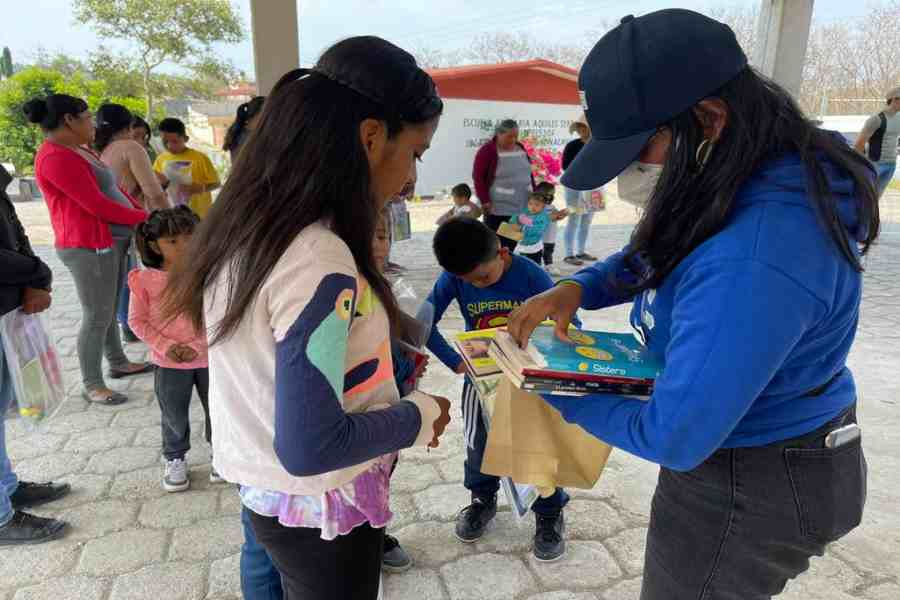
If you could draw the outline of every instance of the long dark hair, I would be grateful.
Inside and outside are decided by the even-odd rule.
[[[734,79],[709,96],[721,99],[728,106],[728,120],[705,165],[697,164],[697,153],[704,138],[702,125],[691,108],[666,125],[672,132],[672,142],[658,184],[633,234],[626,259],[631,271],[638,275],[637,281],[619,283],[633,293],[657,287],[694,249],[724,228],[730,218],[737,193],[747,180],[764,162],[788,154],[797,154],[806,167],[809,195],[823,225],[843,256],[858,272],[863,270],[855,246],[859,242],[859,253],[865,254],[878,235],[880,225],[877,198],[872,179],[872,167],[868,161],[830,133],[817,128],[804,114],[787,91],[748,67]],[[837,200],[831,191],[822,162],[826,162],[853,179],[857,201],[857,215],[864,238],[858,241],[850,239],[838,216]]]
[[[75,117],[88,110],[88,105],[83,99],[64,94],[52,94],[44,98],[36,98],[24,103],[23,112],[31,123],[38,124],[45,131],[52,131],[57,129],[65,123],[65,115],[71,115]]]
[[[261,111],[265,101],[265,96],[256,96],[249,101],[242,104],[237,108],[235,120],[229,128],[226,134],[223,146],[223,150],[230,152],[238,148],[246,131],[246,124]]]
[[[164,259],[162,255],[151,247],[151,242],[157,242],[161,238],[172,237],[184,234],[192,234],[200,222],[200,217],[187,206],[183,205],[174,208],[153,210],[146,221],[137,226],[135,236],[135,243],[143,264],[149,268],[158,269],[163,265]]]
[[[131,125],[132,129],[141,128],[145,130],[144,139],[144,145],[148,145],[152,136],[152,130],[148,122],[138,115],[133,115],[133,120]]]
[[[207,218],[192,239],[190,260],[172,276],[166,315],[187,314],[198,328],[202,327],[204,294],[224,271],[228,274],[226,311],[220,323],[212,324],[211,344],[227,338],[237,329],[267,277],[296,236],[309,225],[328,218],[332,230],[348,245],[358,268],[396,323],[398,311],[390,286],[375,264],[372,243],[377,218],[368,158],[360,139],[360,125],[366,118],[385,121],[389,137],[395,136],[408,124],[423,124],[439,116],[443,107],[434,84],[410,54],[378,37],[349,38],[327,49],[313,70],[299,69],[284,75],[267,98],[257,129],[234,164],[233,171]]]
[[[100,106],[96,114],[96,119],[97,123],[95,132],[94,147],[98,153],[102,153],[107,146],[111,143],[114,136],[124,130],[131,130],[134,115],[124,106],[117,104],[108,103]]]

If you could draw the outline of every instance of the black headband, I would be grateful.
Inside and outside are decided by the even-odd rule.
[[[422,96],[412,99],[393,101],[374,91],[365,89],[356,83],[338,75],[319,65],[309,68],[298,68],[284,75],[278,85],[302,79],[313,74],[318,74],[342,86],[352,90],[364,97],[390,110],[397,112],[401,119],[425,112],[430,109],[434,114],[439,113],[443,107],[443,102],[437,94]]]

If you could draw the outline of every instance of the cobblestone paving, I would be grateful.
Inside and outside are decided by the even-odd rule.
[[[209,450],[202,438],[199,405],[192,411],[194,448],[190,454],[192,490],[168,496],[161,488],[159,413],[149,376],[114,386],[130,395],[130,402],[118,407],[89,406],[77,397],[79,374],[75,354],[75,336],[81,314],[70,277],[49,248],[40,249],[56,274],[52,319],[62,352],[72,396],[45,433],[26,434],[15,421],[8,424],[9,453],[21,478],[69,480],[75,491],[67,498],[36,512],[68,519],[72,526],[68,537],[43,546],[0,550],[0,600],[179,600],[239,598],[238,551],[242,540],[235,487],[208,484]],[[395,520],[391,528],[414,558],[415,567],[405,574],[385,577],[385,598],[390,600],[421,599],[472,600],[630,600],[638,597],[650,500],[657,468],[617,451],[595,490],[576,490],[567,511],[569,548],[566,560],[550,565],[537,564],[530,556],[532,524],[516,525],[507,509],[482,542],[463,546],[452,537],[452,519],[467,498],[462,482],[463,445],[458,417],[435,452],[406,451],[393,483]],[[896,474],[900,469],[897,367],[900,353],[900,227],[890,226],[869,259],[864,304],[858,338],[851,359],[860,387],[860,412],[870,470],[868,505],[863,526],[813,562],[810,571],[791,584],[782,598],[828,600],[895,600],[900,597],[900,519],[897,512]],[[411,268],[406,278],[421,295],[426,293],[436,273],[430,254],[430,235],[418,234],[413,241],[397,244],[394,259]],[[422,388],[455,399],[460,395],[460,381],[435,365]],[[594,227],[592,249],[600,254],[616,249],[627,238],[627,227]],[[589,315],[586,326],[627,331],[626,310],[621,307]],[[453,309],[442,324],[449,332],[463,325]],[[142,356],[142,345],[128,347],[133,358]]]

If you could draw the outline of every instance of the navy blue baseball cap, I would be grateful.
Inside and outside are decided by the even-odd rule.
[[[563,186],[578,190],[596,189],[617,176],[634,160],[659,127],[690,108],[734,78],[747,66],[747,58],[730,27],[706,16],[685,9],[666,9],[639,17],[627,16],[594,46],[581,68],[578,81],[579,95],[593,136],[562,176]]]

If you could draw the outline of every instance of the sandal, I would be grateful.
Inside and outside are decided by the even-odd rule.
[[[111,390],[109,394],[104,394],[97,390],[92,392],[86,390],[82,392],[82,398],[88,402],[109,406],[116,406],[125,403],[128,399],[125,395]]]
[[[143,366],[136,370],[132,371],[124,371],[112,369],[109,370],[108,375],[111,379],[121,379],[155,371],[156,366],[151,363],[143,363]],[[135,363],[139,365],[141,363]]]

